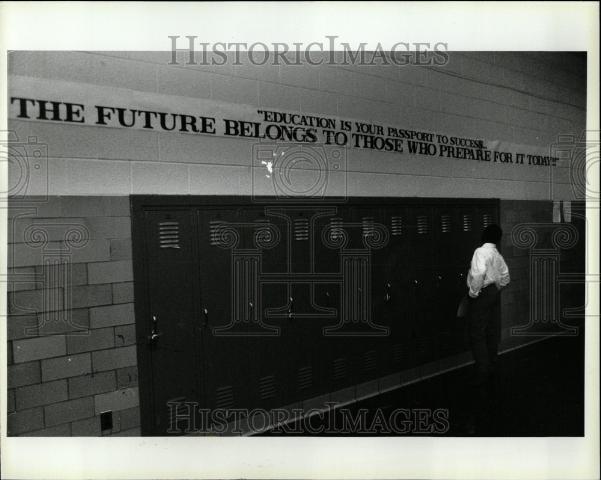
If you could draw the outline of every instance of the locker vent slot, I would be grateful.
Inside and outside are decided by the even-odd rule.
[[[332,218],[330,221],[330,239],[335,242],[339,241],[344,238],[343,224],[343,220],[340,218]]]
[[[267,399],[275,397],[276,393],[275,379],[273,375],[263,377],[259,379],[259,391],[261,399]]]
[[[442,233],[446,233],[450,232],[451,228],[451,216],[449,215],[442,215],[441,218],[441,229]]]
[[[216,408],[223,408],[221,409],[233,408],[234,404],[234,399],[233,390],[231,386],[223,386],[225,387],[220,387],[216,389]]]
[[[483,217],[483,227],[485,228],[490,225],[492,224],[492,215],[490,214],[484,214]]]
[[[335,359],[332,363],[332,376],[333,380],[339,380],[347,377],[347,370],[346,359],[342,358],[338,358],[340,359]]]
[[[417,219],[417,233],[420,234],[428,234],[429,232],[428,217],[426,216],[418,216]]]
[[[468,214],[464,214],[463,217],[463,231],[466,232],[472,231],[472,216]]]
[[[375,349],[367,352],[365,352],[363,356],[363,370],[364,372],[368,372],[374,370],[376,367],[377,358]]]
[[[374,234],[374,221],[373,217],[362,217],[362,228],[363,236],[366,237],[372,237]]]
[[[400,363],[403,357],[403,345],[399,343],[393,345],[392,349],[393,361],[395,363]]]
[[[209,225],[210,245],[213,246],[223,247],[227,246],[228,235],[230,235],[230,232],[227,227],[226,223],[220,220],[210,220]]]
[[[309,222],[307,218],[295,218],[294,221],[294,239],[298,241],[304,241],[309,239]]]
[[[167,248],[180,249],[179,238],[179,222],[173,221],[168,221],[166,222],[159,222],[159,244],[160,248]]]
[[[310,388],[312,385],[312,366],[305,366],[307,367],[302,367],[298,369],[297,377],[297,381],[298,389],[302,390]]]
[[[392,234],[393,236],[397,236],[402,235],[403,231],[403,226],[402,217],[400,216],[392,216],[391,219],[391,228]]]

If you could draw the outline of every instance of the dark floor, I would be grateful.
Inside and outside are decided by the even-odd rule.
[[[582,436],[584,432],[584,336],[582,331],[579,336],[550,338],[499,356],[497,393],[484,422],[475,432],[471,427],[473,390],[469,389],[473,366],[463,368],[347,406],[345,412],[334,410],[270,432],[264,435],[374,435],[465,436],[469,435],[486,436]],[[449,419],[445,429],[444,422],[433,421],[427,409],[431,412],[437,409],[446,409],[448,414],[437,412]],[[359,428],[348,429],[348,418],[360,419]],[[411,419],[406,422],[407,428],[398,429],[398,419]],[[439,429],[434,433],[427,433],[429,425],[433,425]],[[390,415],[397,409],[407,409],[395,417]],[[362,418],[360,412],[366,412]]]

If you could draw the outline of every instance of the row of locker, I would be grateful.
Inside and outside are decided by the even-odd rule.
[[[496,201],[460,201],[433,203],[384,199],[323,206],[306,205],[278,206],[235,202],[164,202],[161,206],[142,198],[134,206],[134,232],[136,283],[136,314],[139,336],[139,361],[141,372],[142,408],[152,412],[145,433],[165,432],[169,425],[168,402],[197,401],[201,407],[212,409],[247,408],[275,408],[433,361],[466,350],[464,322],[455,319],[456,304],[465,292],[465,277],[474,247],[478,247],[482,228],[498,219]]]

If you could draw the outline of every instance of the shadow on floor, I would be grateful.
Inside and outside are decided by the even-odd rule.
[[[419,436],[583,436],[584,430],[584,330],[577,336],[550,338],[499,356],[497,387],[495,398],[486,417],[485,425],[475,432],[469,428],[471,415],[470,386],[472,365],[344,407],[344,411],[336,409],[265,433],[262,435],[311,436],[343,436],[347,435],[370,436],[394,435]],[[445,414],[449,422],[444,421]]]

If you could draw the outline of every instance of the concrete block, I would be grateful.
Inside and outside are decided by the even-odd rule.
[[[174,164],[164,164],[145,162],[131,162],[132,172],[132,193],[141,194],[150,194],[171,193],[188,194],[188,168],[186,165]]]
[[[271,64],[268,61],[265,65],[261,65],[251,62],[249,58],[241,54],[237,60],[232,59],[232,76],[253,79],[261,80],[269,82],[279,82],[279,65]],[[262,54],[258,53],[255,58],[255,62],[260,62],[262,58]]]
[[[86,396],[90,396],[98,394],[112,391],[116,389],[116,379],[115,372],[111,371],[107,372],[97,373],[71,378],[68,379],[69,393],[69,398],[72,399]]]
[[[253,79],[238,78],[229,76],[217,75],[212,76],[212,97],[214,100],[239,104],[258,106],[258,82]]]
[[[93,417],[77,421],[71,423],[71,432],[72,436],[101,436],[100,421],[100,416],[95,416]]]
[[[13,388],[37,383],[41,382],[41,370],[39,361],[34,361],[36,362],[25,363],[7,366],[7,384],[8,388]]]
[[[113,328],[109,327],[110,328],[90,329],[86,334],[67,336],[67,352],[69,355],[77,353],[94,351],[108,348],[112,348],[115,344]]]
[[[74,218],[89,219],[92,217],[103,217],[110,216],[111,202],[112,197],[104,196],[82,196],[66,195],[66,196],[57,197],[61,199],[61,212],[60,216],[66,218]]]
[[[11,73],[51,79],[90,84],[91,89],[96,85],[105,85],[113,87],[154,92],[156,91],[156,82],[155,65],[137,62],[97,52],[14,52],[18,53],[11,62]]]
[[[16,409],[15,389],[10,389],[8,390],[7,391],[7,412],[10,413],[15,411]]]
[[[19,268],[9,269],[6,282],[8,292],[12,292],[26,290],[34,290],[42,287],[41,281],[42,280],[36,277],[35,268],[31,267],[25,267],[23,268]],[[7,238],[11,239],[10,232]]]
[[[295,87],[264,82],[260,81],[259,84],[259,106],[262,108],[282,110],[292,110],[296,111],[300,110],[300,91]]]
[[[325,67],[319,69],[318,76],[319,74],[319,90],[333,93],[348,92],[352,89],[352,82],[346,71],[335,67]]]
[[[133,304],[130,303],[124,304],[90,308],[90,324],[91,328],[101,328],[111,326],[131,324],[135,321]]]
[[[130,193],[131,177],[131,170],[127,161],[86,159],[64,159],[63,168],[64,173],[63,177],[65,184],[60,191],[51,191],[57,194],[64,192],[75,195],[98,195],[102,194],[113,195],[122,195]],[[110,130],[108,129],[97,129],[100,130]]]
[[[140,427],[140,410],[139,405],[131,408],[125,409],[118,412],[120,429],[121,431],[128,430],[135,428]]]
[[[205,168],[210,165],[222,164],[227,165],[248,165],[252,162],[253,146],[257,144],[256,140],[213,136],[205,136],[202,140],[202,149],[198,148],[199,138],[189,135],[160,134],[160,145],[161,161],[172,163],[206,164]]]
[[[59,310],[63,309],[63,290],[59,288],[50,288],[42,290],[20,291],[8,294],[9,302],[8,309],[10,313],[23,314],[53,310]]]
[[[148,131],[113,128],[101,128],[93,126],[79,126],[75,129],[70,125],[53,122],[32,122],[16,120],[11,120],[11,127],[19,132],[19,136],[27,137],[34,136],[43,139],[52,139],[52,150],[50,154],[53,158],[74,159],[96,159],[101,158],[105,161],[126,159],[131,160],[150,160],[158,158],[157,133]],[[86,216],[84,215],[70,215],[74,216]]]
[[[93,397],[84,397],[84,398],[72,400],[51,405],[44,408],[45,423],[48,427],[70,422],[90,417],[94,414],[94,401]]]
[[[87,286],[77,286],[72,289],[72,308],[93,307],[101,305],[110,305],[112,302],[112,290],[111,285],[91,285]]]
[[[253,190],[251,169],[247,167],[231,167],[220,165],[214,166],[194,165],[190,165],[190,194],[216,194],[248,195],[258,190]]]
[[[67,437],[71,436],[71,425],[67,424],[57,426],[31,432],[22,435],[20,436],[35,437]]]
[[[110,256],[111,260],[132,260],[132,242],[130,238],[120,238],[118,239],[110,239]]]
[[[318,115],[337,116],[338,114],[337,97],[335,94],[306,89],[300,89],[300,100],[301,112]]]
[[[101,284],[122,282],[129,281],[133,281],[133,266],[131,260],[124,260],[120,261],[115,261],[95,263],[88,263],[88,284]]]
[[[35,267],[35,272],[44,283],[46,285],[51,285],[51,279],[57,278],[58,275],[68,275],[68,284],[73,286],[78,285],[85,285],[87,282],[87,265],[84,263],[74,263],[70,262],[66,264],[56,265],[39,265]]]
[[[92,352],[93,364],[94,372],[110,370],[136,365],[137,364],[136,349],[135,345],[131,346],[100,351]]]
[[[91,236],[93,238],[105,238],[109,239],[118,238],[131,238],[131,220],[129,216],[121,216],[119,217],[92,217],[85,220]]]
[[[19,340],[15,340],[13,347],[14,349],[13,354],[15,363],[22,363],[34,360],[45,359],[65,355],[66,351],[66,342],[64,336],[50,336],[48,337],[43,337]]]
[[[123,283],[117,283],[112,285],[113,303],[116,304],[126,303],[130,303],[134,301],[134,282],[125,282]]]
[[[158,67],[158,92],[162,94],[196,98],[202,98],[207,99],[211,98],[211,87],[214,75],[210,73],[206,73],[195,69],[179,68],[175,66],[166,65]]]
[[[103,239],[98,240],[89,240],[80,248],[70,248],[63,242],[48,242],[44,248],[34,245],[24,244],[16,244],[10,247],[8,258],[8,263],[9,267],[20,267],[44,265],[46,252],[55,251],[64,252],[64,258],[71,263],[78,263],[108,261],[110,257],[109,246],[109,240]]]
[[[120,347],[135,344],[136,342],[136,337],[135,324],[115,327],[114,332],[114,340],[115,346]]]
[[[321,69],[320,67],[312,65],[280,65],[280,76],[279,80],[281,84],[314,89],[319,89],[319,73]]]
[[[380,101],[391,101],[386,95],[386,87],[388,80],[386,79],[367,74],[353,73],[348,74],[352,76],[352,87],[351,91],[345,93],[358,97],[367,98]]]
[[[42,380],[47,381],[62,378],[72,377],[89,373],[91,372],[91,358],[89,353],[84,353],[84,354],[65,356],[47,360],[43,360],[41,365],[42,371]]]
[[[108,202],[109,206],[108,215],[111,216],[126,217],[130,217],[130,200],[129,196],[113,196],[108,198]]]
[[[139,405],[138,387],[134,387],[116,391],[95,395],[95,411],[97,415],[105,411],[110,410],[115,411],[128,409]]]
[[[44,420],[42,408],[38,407],[37,408],[25,410],[8,414],[7,417],[7,430],[8,436],[12,436],[21,434],[27,432],[42,429],[44,426]]]
[[[116,370],[117,380],[117,388],[121,389],[138,385],[138,370],[137,366],[131,366],[129,367],[121,368]]]
[[[57,381],[49,382],[18,388],[16,391],[16,403],[18,411],[38,406],[50,404],[63,401],[68,399],[67,383],[64,379]]]
[[[89,327],[89,314],[88,309],[72,309],[45,313],[38,315],[39,335],[52,335],[73,333],[75,335],[87,334]]]
[[[24,316],[14,315],[7,315],[7,340],[15,340],[37,336],[38,318],[34,315],[28,315]]]
[[[127,430],[123,430],[116,434],[115,436],[140,436],[141,434],[141,429],[139,428],[132,428],[134,429]]]

